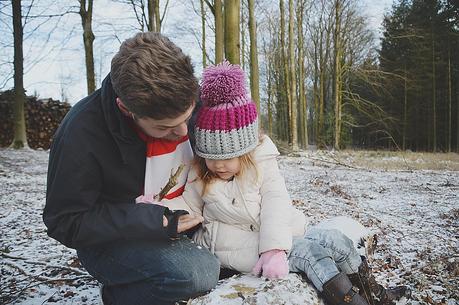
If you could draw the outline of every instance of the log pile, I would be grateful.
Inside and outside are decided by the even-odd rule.
[[[47,150],[50,146],[52,138],[59,124],[71,107],[70,104],[51,99],[38,99],[35,97],[28,97],[24,107],[26,124],[27,140],[29,147],[35,149],[39,148]],[[14,116],[13,112],[14,100],[14,93],[11,91],[0,92],[0,147],[8,147],[12,142],[14,134]]]

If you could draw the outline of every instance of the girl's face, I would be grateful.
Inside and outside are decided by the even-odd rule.
[[[231,158],[233,159],[217,160],[205,159],[205,162],[208,169],[213,173],[217,175],[220,179],[227,180],[231,179],[234,176],[240,172],[241,166],[239,158]]]

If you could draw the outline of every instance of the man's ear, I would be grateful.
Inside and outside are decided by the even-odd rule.
[[[126,116],[130,117],[131,115],[130,111],[127,108],[118,96],[116,99],[116,103],[121,112]]]

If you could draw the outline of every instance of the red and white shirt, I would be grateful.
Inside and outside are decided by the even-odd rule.
[[[146,163],[144,189],[144,194],[136,198],[136,202],[146,202],[155,203],[160,201],[158,195],[168,183],[172,176],[176,173],[180,166],[184,167],[177,178],[177,182],[167,193],[163,199],[171,199],[179,196],[183,193],[191,165],[193,161],[193,153],[188,136],[185,136],[178,140],[168,140],[150,137],[145,134],[135,125],[133,121],[129,121],[131,126],[142,140],[146,142]]]
[[[152,139],[147,142],[145,180],[144,195],[148,197],[153,196],[155,199],[159,193],[168,183],[170,178],[176,173],[180,166],[185,166],[177,178],[177,183],[164,197],[164,199],[171,199],[181,195],[185,187],[189,170],[193,159],[193,153],[188,136],[185,136],[179,140],[173,141],[159,139]]]

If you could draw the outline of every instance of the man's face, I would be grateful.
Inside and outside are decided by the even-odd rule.
[[[157,120],[150,118],[138,118],[134,115],[134,121],[139,128],[147,135],[151,137],[174,141],[180,139],[188,133],[188,129],[187,124],[190,119],[195,105],[193,104],[186,112],[179,116],[173,119],[165,119]]]

